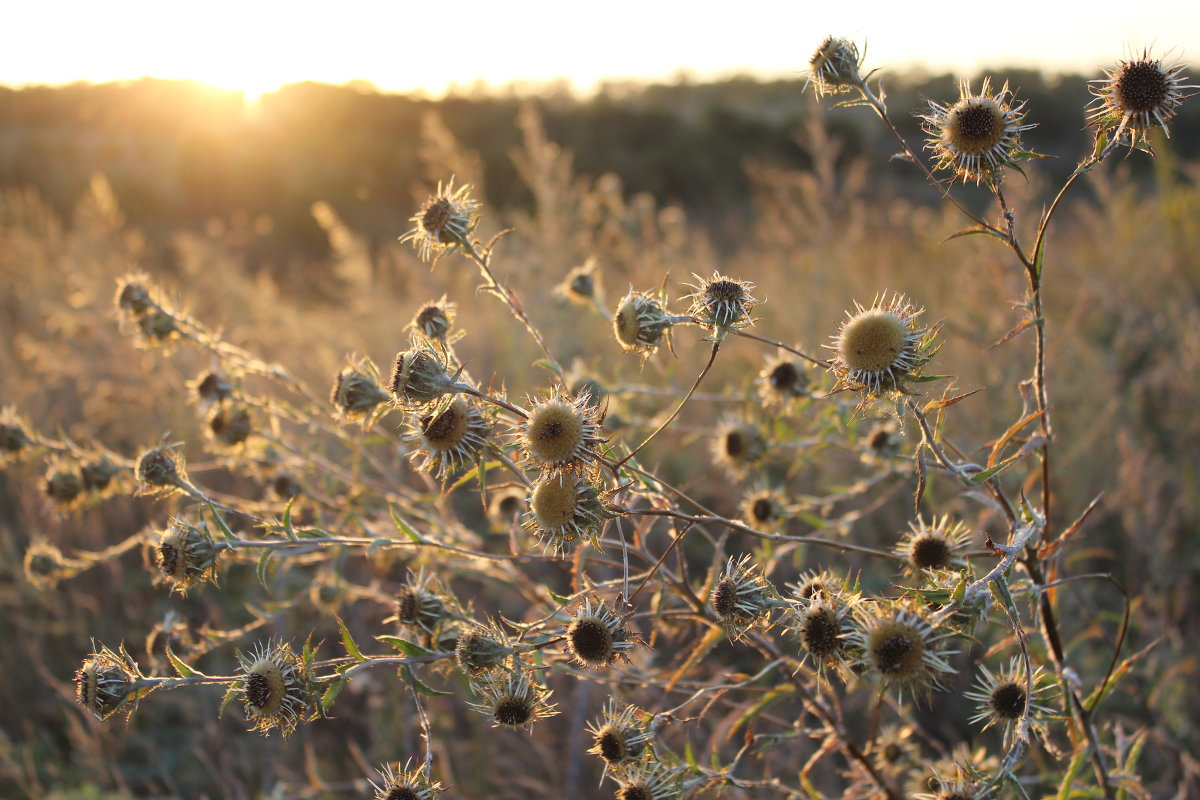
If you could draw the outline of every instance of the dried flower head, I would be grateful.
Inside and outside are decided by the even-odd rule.
[[[153,555],[156,568],[173,591],[186,594],[187,590],[198,583],[215,579],[215,565],[220,551],[216,547],[205,522],[190,524],[177,518],[160,534],[153,548]]]
[[[867,431],[861,441],[863,446],[862,461],[872,463],[892,459],[900,455],[902,450],[903,438],[895,423],[890,421],[877,424]]]
[[[107,490],[112,483],[112,479],[121,472],[122,468],[113,463],[105,453],[99,452],[82,458],[79,469],[83,490],[93,494],[98,494]]]
[[[444,341],[453,325],[456,315],[456,305],[447,301],[445,294],[439,300],[427,303],[419,309],[408,326],[418,332],[427,339],[434,341]]]
[[[388,393],[380,386],[377,369],[369,359],[362,359],[344,368],[338,373],[331,391],[330,402],[337,409],[339,416],[345,419],[358,419],[370,416],[377,407],[389,399]]]
[[[652,767],[643,767],[639,769],[631,769],[620,778],[618,788],[614,796],[618,800],[677,800],[682,797],[681,773],[679,769],[672,769],[659,764]]]
[[[232,406],[224,404],[214,407],[208,418],[208,432],[216,443],[228,447],[233,447],[244,443],[253,432],[253,425],[248,407],[241,405]]]
[[[177,317],[170,311],[163,308],[155,308],[136,319],[138,329],[145,339],[147,345],[168,345],[180,337],[181,331]]]
[[[286,738],[299,724],[312,718],[317,712],[318,690],[311,672],[311,655],[299,656],[285,642],[269,642],[265,645],[260,643],[250,655],[238,653],[239,670],[244,676],[234,688],[243,701],[245,715],[253,730],[268,734],[277,728]]]
[[[913,737],[913,728],[908,725],[889,725],[882,728],[872,747],[870,754],[877,768],[889,775],[899,775],[919,763],[921,749]]]
[[[582,304],[590,304],[598,299],[599,287],[599,282],[595,274],[596,268],[596,261],[590,257],[584,264],[571,269],[560,284],[555,288],[555,293],[572,302]]]
[[[149,276],[143,273],[130,273],[118,279],[118,286],[115,298],[115,302],[119,311],[132,318],[140,317],[157,306],[156,300],[149,283]]]
[[[750,423],[728,418],[722,420],[717,426],[710,442],[711,451],[716,461],[735,477],[743,475],[746,471],[760,462],[767,450],[767,441],[758,428]]]
[[[476,402],[457,396],[436,411],[410,420],[405,440],[416,447],[413,457],[420,460],[416,467],[420,470],[429,471],[443,482],[462,469],[476,462],[480,457],[492,428],[491,424]]]
[[[836,353],[831,360],[830,368],[837,380],[834,391],[861,390],[869,397],[892,391],[906,392],[906,382],[913,379],[932,356],[935,349],[933,342],[934,331],[916,325],[917,319],[924,310],[914,307],[903,295],[895,294],[886,302],[881,295],[868,309],[856,303],[853,315],[849,312],[833,339],[834,345],[826,345]]]
[[[49,466],[45,477],[44,488],[47,497],[55,507],[62,509],[72,508],[83,493],[83,481],[76,464],[67,460],[56,459]]]
[[[87,657],[75,674],[76,697],[79,703],[98,720],[104,721],[120,711],[130,714],[135,708],[140,694],[137,682],[145,678],[122,644],[116,652],[105,646]]]
[[[618,305],[613,315],[613,328],[616,339],[626,353],[635,352],[646,358],[668,341],[669,331],[674,322],[660,301],[647,294],[630,290]]]
[[[765,624],[769,616],[771,608],[776,605],[774,589],[762,575],[758,566],[750,564],[751,554],[745,554],[736,560],[731,556],[711,592],[710,605],[716,617],[731,638],[736,640],[753,628]]]
[[[29,426],[19,417],[14,409],[5,407],[0,413],[0,463],[10,460],[14,460],[25,450],[35,443],[27,432]]]
[[[186,478],[181,457],[177,450],[181,443],[161,444],[145,451],[138,458],[135,473],[139,486],[138,493],[144,495],[150,495],[167,492],[173,489],[186,485]]]
[[[277,498],[284,500],[288,500],[303,493],[304,488],[299,478],[289,472],[281,471],[271,476],[269,483],[271,493]]]
[[[376,784],[373,780],[369,782],[375,793],[373,800],[431,800],[445,790],[441,783],[430,779],[421,766],[412,767],[410,762],[401,767],[398,763],[394,771],[391,764],[385,764],[378,772],[382,783]]]
[[[604,520],[612,517],[602,501],[600,485],[589,475],[559,472],[543,475],[534,485],[529,495],[529,509],[522,524],[524,528],[539,537],[545,550],[561,556],[577,541],[596,541]]]
[[[991,787],[960,767],[956,767],[951,776],[944,776],[935,771],[931,775],[932,780],[928,782],[930,791],[913,794],[914,800],[986,800],[993,797],[993,791]]]
[[[222,403],[232,397],[234,388],[226,375],[217,371],[209,371],[199,376],[193,381],[188,384],[201,406],[208,406]]]
[[[626,652],[633,647],[635,637],[625,626],[623,618],[617,614],[602,601],[593,605],[590,599],[585,599],[567,626],[565,634],[566,648],[571,655],[580,665],[600,668],[607,667],[618,661],[627,661]]]
[[[529,729],[535,721],[558,714],[553,704],[545,702],[553,692],[547,687],[534,683],[524,671],[516,671],[484,684],[481,688],[481,703],[469,705],[491,718],[494,726],[518,729]]]
[[[948,632],[934,628],[920,613],[903,608],[882,608],[872,611],[863,606],[857,613],[858,623],[850,637],[851,644],[860,652],[858,666],[881,682],[885,688],[896,688],[901,696],[906,688],[913,691],[939,684],[941,677],[954,671],[945,658],[951,653],[943,647]]]
[[[795,358],[785,354],[781,354],[769,360],[759,375],[759,395],[767,406],[783,406],[798,398],[807,396],[809,387],[809,375],[805,367]]]
[[[785,523],[788,517],[783,494],[777,489],[759,486],[752,489],[745,494],[739,506],[741,520],[751,527],[768,531],[777,529]]]
[[[490,622],[486,625],[473,622],[460,631],[454,648],[456,663],[463,672],[473,679],[492,672],[504,665],[515,650],[508,642],[509,638],[495,622]]]
[[[637,721],[638,710],[634,705],[627,706],[618,713],[615,700],[610,698],[599,723],[589,722],[586,729],[592,738],[592,746],[587,752],[597,755],[605,762],[605,770],[621,771],[633,764],[639,763],[649,751],[648,746],[653,737],[652,731]]]
[[[813,597],[796,611],[789,625],[789,629],[799,644],[802,656],[811,661],[820,674],[831,668],[845,674],[851,668],[853,659],[850,646],[850,635],[854,622],[853,611],[857,604],[857,596],[840,592],[832,596],[823,594]]]
[[[414,574],[410,574],[395,596],[395,619],[404,628],[435,635],[440,627],[453,616],[453,610],[446,591],[439,581],[430,577],[422,569]]]
[[[1183,64],[1164,66],[1162,59],[1152,58],[1147,48],[1140,57],[1121,61],[1115,68],[1105,71],[1106,78],[1090,81],[1096,85],[1088,87],[1095,97],[1088,111],[1088,124],[1095,129],[1097,136],[1109,135],[1112,145],[1128,140],[1130,147],[1146,143],[1149,132],[1155,127],[1161,127],[1165,135],[1169,136],[1168,125],[1175,116],[1182,102],[1196,93],[1186,91],[1200,86],[1184,84],[1188,77],[1182,75]]]
[[[832,598],[838,596],[844,589],[848,588],[849,580],[837,577],[834,573],[826,569],[820,569],[802,574],[796,582],[787,585],[792,597],[804,604],[816,599]]]
[[[520,424],[514,435],[517,443],[521,446],[525,461],[547,472],[567,470],[577,471],[595,464],[601,455],[601,448],[606,440],[602,433],[604,411],[588,402],[588,396],[582,395],[569,399],[556,388],[547,399],[533,403],[527,418]]]
[[[389,389],[398,406],[410,410],[421,410],[449,393],[458,391],[462,388],[448,372],[448,367],[435,350],[415,338],[410,348],[397,354],[394,360]]]
[[[926,570],[954,569],[964,566],[963,554],[970,532],[964,523],[951,520],[947,514],[927,522],[922,516],[912,523],[896,545],[895,552],[905,560],[907,568],[919,574]]]
[[[1025,117],[1024,103],[1015,103],[1006,82],[998,92],[993,93],[989,78],[984,78],[980,92],[974,94],[967,80],[959,81],[959,100],[949,107],[930,101],[930,112],[921,116],[924,131],[929,135],[926,148],[933,151],[937,169],[950,170],[954,180],[998,182],[1001,177],[1000,167],[1015,163],[1021,151],[1020,134],[1036,125],[1022,124]]]
[[[33,540],[27,549],[23,561],[23,569],[26,580],[38,589],[51,590],[62,580],[72,577],[86,567],[86,562],[77,561],[66,558],[55,544],[40,536]]]
[[[512,486],[492,491],[488,500],[487,513],[492,525],[493,530],[501,532],[509,530],[516,518],[527,509],[529,492],[524,487]]]
[[[1020,721],[1028,713],[1031,723],[1035,725],[1040,718],[1053,713],[1052,709],[1040,703],[1040,698],[1052,687],[1049,677],[1040,666],[1028,678],[1021,657],[1013,657],[1005,669],[998,673],[993,673],[983,664],[979,665],[979,676],[973,689],[963,695],[977,703],[977,713],[970,719],[972,723],[984,723],[984,730],[994,725],[1003,727],[1005,740],[1009,740]]]
[[[750,293],[755,287],[752,283],[731,278],[715,271],[709,279],[693,274],[697,283],[688,285],[694,292],[681,299],[693,299],[688,313],[694,320],[708,328],[713,336],[722,337],[729,331],[748,327],[752,322],[750,314],[757,301]]]
[[[863,85],[865,80],[860,73],[862,60],[856,45],[849,40],[828,35],[810,59],[808,82],[812,85],[817,97],[849,91],[854,87]]]
[[[471,197],[471,187],[466,184],[454,190],[453,178],[444,186],[439,183],[435,194],[426,200],[417,213],[409,219],[415,226],[398,238],[400,242],[412,242],[417,249],[423,261],[435,261],[443,252],[469,243],[469,236],[478,222],[479,203]]]

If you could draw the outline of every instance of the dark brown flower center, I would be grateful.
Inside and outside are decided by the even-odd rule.
[[[912,542],[911,557],[914,565],[922,569],[939,569],[948,565],[951,557],[951,549],[948,542],[943,537],[928,535],[922,535]]]
[[[602,620],[592,617],[586,617],[572,621],[567,633],[571,651],[584,662],[590,664],[604,664],[613,656],[613,633]]]
[[[420,795],[418,791],[410,786],[407,785],[393,786],[386,796],[386,800],[420,800]]]
[[[997,109],[989,104],[970,103],[957,111],[958,131],[959,135],[969,140],[990,140],[995,137],[997,126],[1001,125],[1003,121]]]
[[[875,647],[873,651],[875,664],[879,672],[885,675],[896,675],[905,670],[908,657],[913,651],[913,643],[907,636],[899,635],[893,635],[886,638]]]
[[[617,800],[652,800],[653,794],[645,785],[639,784],[624,785],[617,791],[616,796]]]
[[[724,447],[726,455],[733,459],[741,458],[747,452],[748,444],[744,435],[739,431],[734,430],[727,433],[724,439]]]
[[[159,569],[163,575],[170,577],[176,575],[182,554],[178,548],[170,543],[164,542],[159,545],[157,552],[157,561]]]
[[[493,719],[500,724],[510,726],[519,726],[528,722],[533,714],[533,706],[528,700],[516,697],[504,697],[499,700],[493,711]]]
[[[421,225],[426,232],[432,235],[440,235],[451,220],[453,213],[453,206],[447,198],[438,198],[429,204],[422,214]]]
[[[1004,719],[1019,719],[1024,712],[1026,696],[1025,689],[1016,683],[1008,682],[995,687],[990,696],[990,707],[996,715]]]
[[[773,503],[767,498],[757,498],[752,505],[752,514],[756,522],[767,522],[773,519],[775,515]]]
[[[396,614],[401,622],[409,623],[413,623],[417,621],[419,609],[419,598],[417,592],[411,587],[405,586],[398,592],[396,600]]]
[[[800,374],[795,365],[790,362],[783,362],[775,366],[769,375],[769,382],[773,389],[780,390],[784,390],[792,388],[799,380]]]
[[[271,698],[271,684],[267,676],[256,672],[249,675],[246,681],[245,692],[246,702],[253,707],[261,709],[267,706]]]
[[[1116,81],[1116,94],[1124,111],[1136,113],[1148,112],[1160,106],[1169,97],[1170,83],[1168,78],[1157,61],[1142,60],[1125,65]]]
[[[803,643],[806,649],[815,656],[826,658],[837,652],[841,644],[841,627],[834,613],[827,608],[819,608],[809,612],[805,617],[802,627]]]
[[[618,764],[625,760],[628,754],[628,750],[625,737],[620,731],[611,726],[605,726],[596,734],[595,743],[603,759],[610,764]]]
[[[714,611],[721,617],[730,617],[736,612],[737,598],[736,584],[733,579],[727,576],[719,581],[714,591],[712,603]]]

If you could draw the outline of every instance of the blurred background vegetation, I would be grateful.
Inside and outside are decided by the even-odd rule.
[[[797,81],[605,87],[595,96],[456,96],[437,101],[378,94],[363,88],[297,84],[263,96],[259,104],[196,84],[148,80],[119,85],[0,90],[0,403],[17,406],[39,430],[99,441],[130,457],[169,429],[202,464],[203,423],[186,401],[186,382],[211,365],[203,354],[183,349],[170,359],[137,349],[117,328],[110,300],[119,275],[143,268],[192,314],[319,388],[327,386],[349,352],[366,353],[383,365],[406,340],[404,327],[422,302],[447,292],[469,323],[459,350],[478,378],[496,373],[515,397],[540,385],[527,339],[492,299],[474,295],[475,277],[448,258],[433,273],[395,240],[432,186],[454,173],[485,201],[483,237],[514,227],[497,251],[497,263],[564,364],[574,360],[615,386],[642,381],[685,389],[704,353],[690,342],[655,358],[643,373],[620,356],[605,322],[562,305],[552,290],[571,268],[593,257],[611,305],[629,284],[656,288],[669,271],[672,298],[692,272],[722,271],[758,284],[760,333],[813,348],[826,341],[852,300],[902,289],[947,324],[938,367],[966,389],[991,388],[954,409],[960,446],[983,447],[1020,406],[1015,385],[1028,374],[1030,341],[991,348],[1019,318],[1008,301],[1021,295],[1023,275],[999,247],[973,239],[942,241],[962,226],[911,167],[888,158],[895,149],[865,110],[820,110]],[[1073,572],[1112,572],[1134,600],[1134,623],[1124,654],[1155,645],[1102,713],[1153,736],[1142,766],[1156,796],[1186,795],[1197,788],[1200,730],[1188,708],[1199,671],[1193,644],[1200,635],[1199,458],[1196,375],[1200,369],[1200,103],[1190,102],[1154,162],[1137,156],[1098,169],[1055,223],[1047,279],[1051,389],[1054,400],[1060,528],[1101,491],[1106,496],[1066,562]],[[33,538],[44,535],[65,551],[101,549],[164,517],[172,501],[117,497],[65,513],[49,507],[38,468],[18,465],[0,472],[0,732],[0,794],[51,797],[154,796],[246,797],[308,769],[348,780],[414,746],[416,731],[402,686],[366,686],[338,701],[336,718],[303,728],[288,744],[244,733],[236,711],[215,722],[214,696],[154,695],[128,724],[96,725],[72,704],[70,679],[93,637],[146,658],[155,619],[231,628],[246,623],[252,577],[180,599],[155,586],[136,553],[44,593],[26,582],[19,562]],[[457,704],[434,708],[458,796],[526,797],[531,789],[574,785],[586,797],[599,775],[568,776],[540,733],[528,749],[498,757],[487,730]],[[1007,73],[1038,127],[1025,137],[1032,149],[1055,156],[1010,179],[1009,192],[1025,226],[1091,143],[1083,130],[1084,78]],[[1087,682],[1104,675],[1120,621],[1121,593],[1100,582],[1063,586],[1060,618]],[[957,95],[949,76],[901,76],[887,82],[889,106],[911,142],[920,136],[910,113]],[[884,499],[855,535],[865,544],[889,547],[911,517],[911,496],[902,491]],[[715,409],[688,417],[662,457],[664,474],[687,479]],[[707,385],[736,395],[761,367],[765,353],[739,344]],[[302,584],[277,588],[284,631],[307,630]],[[266,494],[264,477],[234,474],[217,464],[204,479],[217,489]],[[724,477],[702,484],[701,496],[732,515],[741,491]],[[822,478],[830,483],[862,476],[857,456],[843,454]],[[476,786],[460,748],[492,765],[500,776]],[[371,608],[347,617],[351,625],[375,626],[388,610]],[[987,194],[968,186],[958,194],[981,209]],[[356,566],[363,581],[392,567]],[[316,638],[337,639],[327,624]]]

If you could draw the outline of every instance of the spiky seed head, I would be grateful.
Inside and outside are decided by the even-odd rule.
[[[544,471],[578,470],[594,465],[600,456],[600,449],[606,440],[602,433],[603,411],[588,402],[586,394],[569,399],[556,390],[548,399],[534,403],[527,419],[522,422],[515,435],[527,462],[535,465]]]
[[[750,315],[757,300],[749,293],[755,288],[751,282],[737,280],[714,271],[709,280],[693,273],[696,283],[688,285],[695,291],[681,299],[692,299],[688,314],[699,323],[709,328],[713,336],[721,337],[731,330],[736,330],[749,326],[752,322]]]
[[[545,474],[534,485],[529,497],[529,509],[522,524],[528,530],[540,538],[546,550],[563,555],[578,540],[594,541],[599,534],[603,521],[611,515],[602,502],[600,486],[588,475],[569,473]]]
[[[916,325],[916,320],[924,311],[913,306],[902,295],[896,294],[889,301],[880,296],[869,309],[856,304],[856,312],[848,313],[830,347],[835,353],[829,367],[838,381],[833,391],[860,390],[869,396],[877,396],[892,391],[904,392],[906,382],[914,377],[933,355],[933,331]]]
[[[35,442],[27,433],[27,427],[13,409],[5,408],[0,414],[0,461],[9,457],[15,457]]]
[[[752,489],[745,494],[739,506],[741,519],[749,526],[764,530],[774,530],[786,522],[787,516],[783,495],[777,490],[760,486]]]
[[[162,577],[174,591],[184,594],[197,583],[213,579],[215,565],[219,552],[204,522],[192,524],[176,519],[160,534],[153,551],[155,565]]]
[[[170,490],[183,484],[185,479],[181,458],[177,450],[178,445],[161,445],[144,451],[138,458],[135,473],[139,486],[139,494],[154,494]]]
[[[375,408],[389,399],[389,395],[377,383],[374,366],[365,361],[344,368],[338,373],[331,391],[330,401],[342,418],[355,419],[370,415]]]
[[[596,300],[599,291],[598,284],[595,274],[596,262],[589,258],[584,264],[571,269],[555,289],[556,294],[572,302],[582,304],[589,304]]]
[[[844,641],[844,631],[841,617],[833,604],[826,601],[811,604],[800,616],[797,629],[801,643],[805,651],[813,657],[817,663],[828,663],[842,652]]]
[[[648,750],[647,745],[653,737],[653,733],[637,720],[637,709],[633,706],[627,706],[618,713],[616,700],[610,699],[599,722],[589,722],[586,728],[592,739],[592,746],[587,752],[599,756],[605,763],[605,769],[623,771],[627,766],[637,763]]]
[[[282,500],[288,500],[299,495],[304,491],[303,485],[297,477],[289,472],[277,472],[270,480],[270,489],[273,495]]]
[[[416,214],[410,220],[414,226],[398,239],[402,242],[412,242],[417,249],[422,260],[433,262],[446,250],[469,245],[469,236],[478,223],[479,203],[471,197],[471,187],[466,184],[454,190],[453,178],[444,186],[439,182],[436,193],[427,199]]]
[[[519,671],[501,677],[484,685],[481,689],[481,703],[469,705],[491,718],[494,726],[521,729],[527,729],[538,720],[557,714],[554,705],[546,702],[552,691],[546,687],[533,682],[525,672]]]
[[[676,800],[682,796],[682,788],[680,782],[680,774],[678,770],[657,765],[648,768],[632,769],[620,778],[618,788],[615,794],[616,800]]]
[[[715,460],[734,476],[739,476],[761,461],[767,450],[767,441],[758,428],[752,424],[732,419],[724,419],[718,424],[711,440],[710,447]]]
[[[397,592],[394,603],[396,620],[404,627],[419,630],[431,635],[452,615],[441,584],[427,576],[423,570],[410,575]]]
[[[600,668],[609,666],[619,660],[628,660],[625,654],[633,645],[632,637],[622,618],[600,601],[594,607],[590,600],[585,600],[568,625],[565,634],[567,651],[582,665]]]
[[[1004,727],[1005,739],[1011,737],[1017,724],[1025,715],[1028,708],[1030,721],[1036,724],[1041,717],[1051,713],[1051,709],[1042,704],[1042,696],[1050,687],[1048,676],[1040,667],[1034,670],[1030,679],[1020,657],[1013,657],[1003,671],[994,674],[983,664],[979,664],[979,674],[975,685],[963,695],[976,703],[977,713],[970,718],[972,723],[984,723],[984,729],[996,725]]]
[[[1096,96],[1088,111],[1088,124],[1094,128],[1097,136],[1111,134],[1114,144],[1125,140],[1132,147],[1145,142],[1150,131],[1155,127],[1161,127],[1165,135],[1169,136],[1168,124],[1174,119],[1182,102],[1196,93],[1187,91],[1200,88],[1196,85],[1187,85],[1182,64],[1164,65],[1162,59],[1153,58],[1147,48],[1140,57],[1121,61],[1115,68],[1105,71],[1106,78],[1093,81],[1089,89]]]
[[[1024,103],[1014,103],[1007,83],[997,92],[993,92],[989,79],[985,77],[978,95],[972,92],[968,81],[959,81],[959,101],[948,107],[929,101],[930,111],[921,117],[928,138],[926,148],[933,151],[937,168],[952,171],[954,180],[999,182],[1002,167],[1014,163],[1021,148],[1019,134],[1036,126],[1024,123]]]
[[[865,611],[860,614],[859,623],[851,635],[851,643],[860,650],[859,664],[866,671],[878,679],[885,687],[898,689],[901,693],[907,688],[913,690],[938,684],[943,676],[953,672],[945,657],[951,654],[942,647],[946,633],[934,629],[927,620],[917,612],[902,608],[878,611]]]
[[[849,40],[832,36],[827,36],[810,59],[808,80],[818,97],[851,90],[854,86],[862,86],[864,79],[860,74],[861,58],[857,46]]]
[[[156,305],[151,291],[144,281],[148,276],[138,274],[132,274],[119,279],[115,302],[118,308],[130,316],[137,317],[144,315]]]
[[[444,295],[439,301],[427,303],[418,311],[409,325],[428,339],[435,341],[444,341],[453,325],[456,315],[456,304],[447,302]]]
[[[472,464],[478,459],[492,430],[491,424],[476,402],[457,396],[431,413],[412,418],[405,440],[417,447],[413,459],[419,459],[416,468],[430,472],[445,481],[463,468]]]
[[[394,360],[389,389],[392,396],[399,406],[411,410],[421,409],[436,401],[449,392],[456,390],[455,381],[448,373],[447,366],[432,348],[414,342],[413,347],[397,354]]]
[[[928,521],[922,517],[909,524],[909,528],[896,545],[895,553],[905,559],[908,568],[918,573],[927,570],[940,570],[957,568],[965,564],[962,554],[970,534],[965,524],[953,520],[947,514]]]
[[[736,560],[731,556],[712,590],[710,604],[715,616],[733,639],[738,639],[751,629],[766,622],[774,602],[774,590],[762,575],[758,566],[750,563],[750,555],[746,554]]]
[[[104,492],[110,485],[114,477],[121,472],[121,468],[117,466],[104,454],[100,453],[83,460],[80,465],[80,476],[84,491],[94,493]]]
[[[613,315],[613,328],[615,337],[626,353],[634,352],[646,358],[667,341],[667,334],[674,321],[666,312],[661,302],[645,293],[635,292],[631,289],[619,303]]]
[[[33,540],[27,549],[23,561],[23,569],[26,580],[38,589],[52,590],[61,580],[71,577],[79,572],[83,564],[68,560],[55,544],[44,538],[38,537]]]
[[[209,432],[214,440],[223,446],[232,447],[244,443],[253,432],[253,425],[248,407],[242,406],[220,405],[214,408],[208,419]]]
[[[473,678],[488,673],[501,666],[514,651],[506,642],[502,633],[493,626],[480,626],[461,630],[455,645],[455,658],[459,668]]]
[[[137,682],[144,677],[122,644],[116,652],[105,646],[87,657],[74,675],[77,701],[98,720],[105,721],[118,712],[132,713],[137,703]]]
[[[289,645],[283,642],[261,644],[250,654],[239,653],[237,657],[242,678],[239,687],[245,715],[253,730],[268,734],[277,728],[285,738],[301,723],[311,718],[316,712],[317,691],[311,673],[311,664],[296,654]]]
[[[373,800],[431,800],[445,790],[440,782],[431,780],[420,765],[412,767],[411,762],[402,766],[397,764],[394,770],[391,764],[386,764],[377,771],[381,782],[368,781],[374,790]]]
[[[83,493],[83,483],[82,478],[75,464],[64,461],[51,464],[45,477],[44,490],[49,500],[57,507],[66,509],[73,506]]]
[[[784,406],[796,399],[808,395],[809,377],[807,370],[795,359],[782,354],[769,360],[759,375],[759,395],[767,406]]]

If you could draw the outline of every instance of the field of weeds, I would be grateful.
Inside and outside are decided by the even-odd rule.
[[[946,199],[932,204],[875,187],[890,151],[847,161],[822,118],[891,115],[849,44],[830,39],[813,59],[815,89],[865,106],[827,112],[797,134],[813,168],[747,167],[753,200],[736,235],[714,236],[683,209],[625,189],[615,175],[578,175],[531,105],[515,121],[524,142],[512,161],[534,204],[508,208],[489,205],[480,160],[433,122],[417,147],[434,181],[395,227],[396,242],[376,248],[328,202],[311,206],[331,256],[304,269],[264,268],[249,257],[270,226],[244,213],[172,233],[161,246],[129,223],[102,173],[65,215],[30,189],[0,195],[0,456],[0,708],[0,794],[35,797],[452,797],[787,798],[1196,797],[1194,692],[1200,563],[1195,374],[1200,370],[1200,166],[1176,160],[1161,128],[1194,87],[1154,59],[1124,63],[1097,90],[1085,156],[1062,198],[1018,139],[1038,116],[994,81],[924,109],[927,142],[909,139],[911,170],[930,169]],[[1156,69],[1166,88],[1147,118],[1121,92]],[[1159,151],[1152,175],[1131,176],[1151,144]]]

